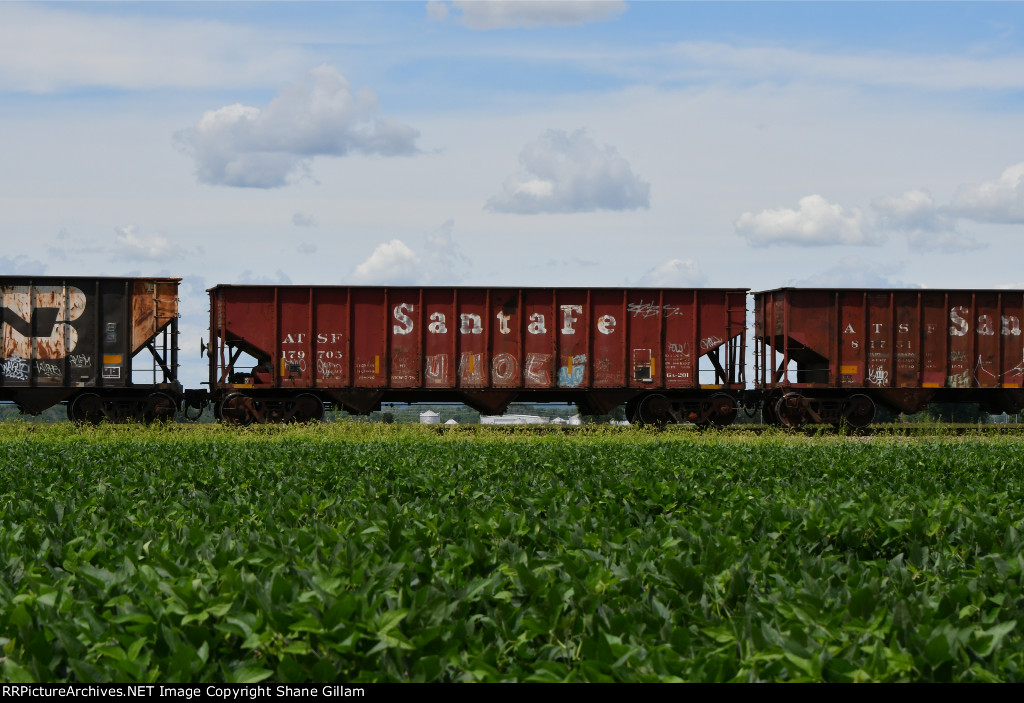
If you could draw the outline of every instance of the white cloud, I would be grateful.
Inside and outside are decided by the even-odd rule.
[[[245,285],[292,285],[292,280],[282,269],[277,269],[274,275],[270,276],[257,275],[251,270],[246,270],[242,272],[238,278],[237,283]]]
[[[208,20],[116,16],[51,5],[0,3],[0,90],[48,93],[83,87],[106,87],[118,89],[153,91],[160,89],[263,86],[269,81],[279,81],[310,61],[305,51],[281,42],[280,32],[259,30]]]
[[[838,245],[870,245],[879,243],[879,238],[870,228],[859,208],[844,209],[841,205],[829,203],[822,195],[813,194],[800,199],[797,210],[782,208],[774,210],[765,210],[758,214],[743,213],[735,223],[736,231],[757,246],[764,246],[774,244],[789,244],[809,246]]]
[[[36,275],[44,275],[47,267],[44,263],[31,259],[24,255],[17,255],[12,257],[8,256],[0,257],[0,274],[5,275],[14,275],[21,276]]]
[[[454,220],[448,220],[435,231],[427,236],[424,249],[422,272],[419,282],[428,285],[453,285],[464,280],[470,265],[469,260],[461,254],[453,239]]]
[[[401,240],[395,239],[379,244],[368,258],[356,267],[351,277],[353,282],[359,284],[426,285],[453,285],[465,279],[471,263],[461,253],[453,238],[454,221],[448,220],[426,237],[421,254],[416,252]]]
[[[957,231],[956,218],[950,215],[947,208],[943,208],[936,205],[929,194],[920,190],[910,190],[899,196],[879,199],[871,204],[879,215],[879,226],[906,233],[908,244],[916,250],[926,250],[950,252],[984,248],[985,245],[978,242],[971,236]]]
[[[580,129],[570,133],[559,130],[549,130],[535,141],[525,145],[518,159],[527,174],[509,178],[505,183],[503,192],[489,199],[485,208],[492,211],[525,214],[590,212],[597,210],[630,210],[649,207],[650,185],[636,176],[627,161],[619,155],[614,147],[607,145],[601,148]]]
[[[957,194],[950,208],[956,215],[976,221],[1009,224],[1024,224],[1024,162],[1006,168],[997,180],[986,182],[976,186],[963,188]]]
[[[661,75],[662,80],[701,80],[784,83],[790,81],[835,85],[840,84],[908,88],[932,91],[953,91],[970,89],[1003,90],[1024,88],[1024,56],[967,56],[951,54],[884,51],[866,51],[858,53],[826,53],[776,46],[743,46],[714,42],[680,42],[668,51],[673,60]],[[661,58],[662,49],[656,48],[648,51],[647,60],[635,64],[641,67]],[[627,66],[640,56],[619,57],[612,55],[606,58]]]
[[[895,229],[906,230],[916,230],[939,231],[952,229],[953,224],[950,218],[939,211],[929,194],[920,190],[910,190],[899,196],[879,199],[872,204],[875,210],[880,214],[882,224]]]
[[[322,65],[307,72],[303,79],[286,87],[264,108],[235,104],[205,113],[197,125],[178,134],[177,141],[196,159],[197,177],[203,183],[243,187],[272,188],[286,185],[296,174],[308,171],[310,160],[317,156],[343,156],[351,152],[369,155],[394,156],[415,154],[419,131],[389,119],[377,117],[378,107],[375,93],[366,89],[353,94],[347,80],[333,67]]]
[[[296,247],[296,251],[301,254],[307,255],[316,253],[318,249],[315,243],[307,242],[302,242]]]
[[[867,288],[920,288],[919,285],[906,283],[895,278],[905,267],[900,263],[880,264],[868,261],[855,256],[844,257],[835,267],[801,280],[791,280],[784,285],[790,286],[817,287],[829,288],[836,287]]]
[[[689,259],[672,259],[657,266],[644,274],[638,282],[638,286],[643,286],[660,288],[665,287],[679,287],[683,288],[703,286],[706,282],[706,277],[700,269],[696,261]]]
[[[315,227],[317,224],[313,217],[300,212],[295,212],[293,215],[291,220],[294,225],[300,227]]]
[[[352,281],[357,284],[374,284],[411,285],[416,283],[419,277],[421,262],[420,257],[401,240],[394,239],[376,247],[368,259],[357,266],[352,275]]]
[[[485,30],[519,28],[534,28],[548,26],[575,26],[614,19],[627,10],[627,3],[617,0],[455,0],[451,3],[427,2],[427,14],[432,20],[443,21],[453,14],[451,10],[458,14],[462,25],[470,30]]]
[[[165,260],[178,253],[178,248],[171,244],[165,236],[155,233],[145,237],[138,234],[136,226],[131,225],[115,229],[116,237],[113,252],[114,257],[126,260]]]

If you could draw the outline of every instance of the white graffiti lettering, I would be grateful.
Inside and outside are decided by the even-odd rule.
[[[549,354],[537,353],[527,353],[526,364],[524,370],[524,374],[527,380],[527,385],[544,386],[550,385],[550,376],[547,368],[551,357]]]
[[[977,360],[975,371],[975,378],[981,381],[979,377],[980,373],[986,375],[994,381],[998,379],[995,373],[985,367],[985,363],[982,356],[979,353]]]
[[[965,336],[969,328],[967,320],[965,319],[969,312],[965,306],[957,306],[950,309],[950,319],[953,324],[949,329],[950,336]]]
[[[546,333],[545,320],[544,314],[534,313],[529,316],[531,321],[528,327],[528,332],[535,335]]]
[[[18,357],[11,357],[3,361],[2,372],[4,377],[16,380],[29,380],[30,368],[26,359]]]
[[[69,357],[70,366],[73,368],[85,368],[91,366],[91,357],[84,354],[77,354]]]
[[[344,375],[344,367],[341,363],[330,360],[318,355],[317,362],[317,375],[323,379],[336,378]]]
[[[481,354],[468,352],[462,352],[459,364],[459,377],[462,384],[478,384],[482,383],[483,379],[482,373]]]
[[[680,354],[686,357],[690,357],[690,348],[688,342],[681,343],[673,343],[671,342],[667,344],[669,352]]]
[[[887,370],[879,366],[870,368],[866,378],[867,384],[878,386],[887,386],[889,382],[889,375]]]
[[[582,314],[583,309],[581,305],[573,305],[567,304],[565,305],[561,305],[560,308],[563,314],[563,325],[561,331],[562,334],[569,335],[574,335],[575,331],[572,324],[578,320],[578,318],[572,316],[572,313]]]
[[[506,353],[502,353],[495,356],[492,360],[492,373],[495,381],[503,383],[508,383],[516,379],[518,368],[516,360],[511,354]]]
[[[684,316],[684,308],[676,305],[665,304],[660,308],[655,302],[647,303],[641,300],[639,303],[630,303],[627,307],[627,311],[633,314],[633,317],[647,318],[657,316],[661,311],[664,317]]]
[[[394,334],[406,335],[413,331],[414,325],[412,318],[408,316],[405,312],[414,312],[415,306],[409,303],[401,303],[394,308],[393,312],[395,319],[399,324],[392,325]]]
[[[432,321],[428,326],[428,332],[435,334],[444,334],[447,332],[446,321],[446,317],[443,313],[435,312],[428,317]]]
[[[978,318],[978,323],[977,332],[979,335],[990,336],[996,335],[995,334],[992,318],[988,315],[980,315]]]
[[[646,303],[642,301],[638,303],[630,303],[627,308],[627,311],[632,314],[634,318],[647,318],[657,316],[659,312],[659,306],[655,303]]]
[[[505,335],[510,334],[511,331],[508,325],[508,321],[512,318],[499,311],[496,316],[499,322],[499,330],[501,334]]]
[[[428,384],[431,383],[443,382],[447,378],[448,360],[447,354],[425,356],[425,372]]]
[[[34,363],[36,374],[40,376],[61,376],[61,368],[56,364],[44,362],[36,360]]]
[[[713,335],[700,340],[701,352],[713,349],[723,343],[723,338]]]
[[[483,334],[482,323],[480,315],[469,313],[462,313],[460,316],[461,323],[460,334]]]

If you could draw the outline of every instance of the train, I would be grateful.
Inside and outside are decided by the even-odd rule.
[[[762,412],[765,421],[788,427],[816,424],[867,426],[880,408],[893,412],[917,412],[932,402],[978,403],[984,411],[1018,413],[1024,406],[1024,291],[784,288],[751,292],[749,288],[602,288],[220,285],[209,288],[209,328],[199,350],[209,368],[205,388],[184,388],[179,378],[179,278],[0,277],[3,305],[0,398],[31,415],[63,403],[71,420],[84,423],[169,420],[181,413],[192,420],[211,405],[217,419],[230,425],[319,421],[329,407],[365,415],[388,403],[461,402],[485,414],[500,414],[512,403],[575,403],[584,414],[602,414],[622,405],[630,422],[654,425],[689,423],[701,426],[731,425],[739,411]]]

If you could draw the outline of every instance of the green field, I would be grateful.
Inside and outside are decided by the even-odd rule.
[[[0,423],[0,651],[3,681],[731,681],[1020,681],[1024,674],[1024,441],[1014,437],[819,437],[642,431],[632,428],[587,428],[572,434],[357,425],[229,430],[221,427],[91,428]]]

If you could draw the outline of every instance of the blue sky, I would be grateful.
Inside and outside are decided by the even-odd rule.
[[[182,275],[185,333],[198,339],[205,326],[204,288],[220,283],[743,286],[758,289],[789,285],[1024,287],[1020,239],[1024,218],[1024,5],[1017,3],[636,3],[577,2],[192,3],[0,3],[0,274]]]

